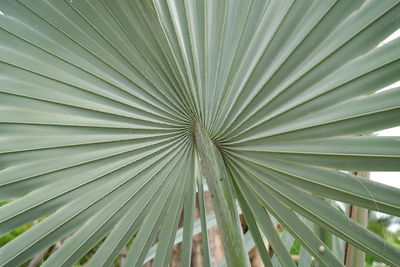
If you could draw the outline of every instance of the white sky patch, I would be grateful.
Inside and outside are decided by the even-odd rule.
[[[372,180],[392,186],[399,188],[400,188],[400,172],[371,172],[370,174],[371,180]],[[400,136],[400,126],[388,129],[375,133],[379,136]],[[387,38],[378,45],[378,47],[390,42],[400,37],[400,28],[397,30]],[[394,88],[400,86],[400,81],[399,81],[395,83],[384,88],[383,88],[376,92],[377,93]]]
[[[378,45],[378,47],[379,47],[396,39],[400,37],[400,28],[393,33],[387,38]],[[377,93],[391,89],[396,87],[400,87],[400,81],[397,82],[392,84],[377,91],[375,92]],[[398,135],[400,135],[399,133]]]
[[[400,172],[370,172],[370,179],[387,185],[395,187],[400,188]],[[400,126],[396,127],[374,133],[378,136],[400,136]],[[396,39],[400,37],[400,28],[387,38],[378,45],[379,47]],[[400,80],[375,92],[376,93],[392,89],[393,88],[400,87]],[[388,230],[394,232],[400,229],[400,224],[395,223],[389,226]],[[384,217],[389,215],[377,212],[378,217]]]
[[[400,172],[371,172],[370,175],[371,180],[372,180],[388,185],[395,187],[400,188]],[[378,132],[377,133],[378,136],[400,136],[400,126],[388,129]],[[395,232],[400,229],[400,224],[396,223],[394,223],[389,226],[388,230],[394,232]],[[384,214],[377,212],[378,216],[382,216],[384,217],[388,215]]]
[[[396,127],[387,129],[377,132],[377,135],[380,136],[400,136],[400,126],[398,126]]]
[[[400,172],[371,172],[370,174],[371,180],[372,180],[389,185],[399,188],[400,188]],[[378,132],[377,133],[378,136],[400,136],[400,126],[388,129]]]
[[[395,187],[400,188],[400,173],[398,172],[371,172],[370,176],[372,181],[373,180],[384,184],[390,185]]]
[[[374,93],[379,93],[393,88],[400,87],[400,81],[399,81],[395,83],[394,83],[379,90]]]
[[[392,41],[397,38],[400,37],[400,27],[398,30],[393,33],[387,38],[378,45],[378,47],[379,47],[385,44],[390,42],[391,41]]]

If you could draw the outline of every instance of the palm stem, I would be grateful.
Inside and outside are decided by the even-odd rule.
[[[333,245],[332,234],[327,230],[320,226],[316,224],[314,224],[313,229],[314,227],[314,231],[321,240],[325,245],[327,248],[332,249]],[[321,201],[324,201],[331,205],[330,200],[321,198]],[[317,262],[316,265],[317,267],[322,266],[321,264]]]
[[[196,148],[200,158],[200,168],[202,176],[205,176],[212,198],[214,210],[219,228],[224,249],[227,265],[237,267],[245,267],[250,266],[248,255],[245,250],[244,239],[230,184],[229,185],[228,174],[221,153],[209,136],[199,124],[195,123],[193,127],[193,132]]]

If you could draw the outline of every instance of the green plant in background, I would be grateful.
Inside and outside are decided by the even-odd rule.
[[[391,244],[396,247],[400,249],[400,231],[393,232],[389,230],[390,226],[396,225],[400,222],[398,217],[390,216],[380,216],[375,212],[370,211],[369,214],[368,225],[368,229],[375,233],[386,240]],[[367,254],[366,261],[367,266],[371,266],[373,262],[380,262],[380,259]]]
[[[0,236],[0,247],[4,246],[6,244],[28,229],[33,225],[33,223],[29,223],[25,225],[24,225],[21,227],[15,229],[9,233],[6,234],[2,236]],[[8,203],[6,202],[0,202],[0,207]]]
[[[378,46],[388,36],[400,27],[400,4],[398,0],[295,0],[216,1],[212,0],[96,0],[90,1],[68,0],[1,0],[0,5],[0,201],[13,200],[0,208],[0,236],[44,216],[48,216],[0,249],[0,266],[18,266],[58,241],[73,233],[62,245],[43,262],[43,266],[71,266],[98,245],[87,266],[110,266],[134,236],[123,266],[139,266],[151,258],[154,266],[168,266],[174,243],[182,241],[181,266],[190,266],[192,235],[201,231],[205,237],[209,220],[204,208],[204,181],[206,181],[214,203],[214,215],[220,228],[228,266],[249,266],[246,251],[256,246],[265,266],[296,266],[289,252],[295,238],[300,245],[299,266],[308,266],[314,260],[322,266],[343,266],[344,262],[339,244],[343,240],[391,266],[400,266],[400,250],[360,225],[323,199],[331,199],[400,217],[400,190],[350,174],[355,171],[400,171],[400,142],[398,137],[359,136],[400,125],[400,88],[376,92],[400,79],[400,39]],[[313,230],[315,225],[332,235],[332,249],[324,244]],[[240,228],[236,201],[250,230],[244,236]],[[208,239],[203,238],[204,266],[210,266]],[[200,220],[194,219],[196,197],[200,203]],[[271,259],[264,242],[266,237],[274,253]],[[275,220],[284,228],[283,234],[277,233]],[[182,213],[183,227],[177,228]]]

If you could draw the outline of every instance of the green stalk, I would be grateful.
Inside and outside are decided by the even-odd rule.
[[[327,248],[332,249],[332,235],[330,232],[319,226],[314,224],[314,231],[321,240],[326,246]]]
[[[333,247],[333,243],[332,234],[328,231],[316,224],[314,224],[314,231],[321,240],[325,245],[327,248],[332,249]],[[324,201],[331,205],[331,200],[329,200],[321,198],[321,201]],[[316,266],[322,266],[321,264],[317,263],[316,262]]]
[[[225,254],[226,262],[229,267],[245,267],[250,266],[250,262],[244,246],[244,238],[233,196],[231,186],[228,179],[228,174],[221,153],[209,136],[197,122],[193,126],[193,133],[196,147],[200,160],[200,168],[202,176],[205,176],[211,194],[213,206],[220,232]]]

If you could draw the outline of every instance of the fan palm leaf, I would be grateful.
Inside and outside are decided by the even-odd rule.
[[[174,244],[183,241],[181,260],[183,265],[189,267],[193,234],[203,232],[204,265],[210,265],[207,229],[218,221],[223,239],[232,233],[235,238],[243,239],[238,220],[237,202],[250,229],[245,238],[256,246],[265,265],[295,266],[287,247],[274,226],[275,218],[302,246],[301,255],[310,260],[309,252],[319,263],[328,266],[342,266],[343,262],[317,236],[303,218],[316,224],[349,243],[393,266],[400,266],[400,251],[320,199],[332,199],[400,217],[400,190],[353,175],[351,171],[400,171],[400,141],[398,137],[362,136],[376,131],[400,125],[400,87],[380,92],[381,88],[400,80],[400,39],[381,45],[382,41],[400,27],[400,2],[396,0],[328,0],[271,0],[233,1],[191,0],[96,0],[90,1],[64,0],[1,0],[0,8],[0,200],[10,202],[0,208],[0,233],[5,234],[22,225],[43,218],[31,228],[0,249],[0,266],[18,266],[58,241],[70,235],[67,241],[44,262],[42,266],[71,266],[94,247],[98,247],[88,266],[111,266],[122,249],[132,240],[124,265],[139,266],[152,258],[154,266],[168,266]],[[206,214],[204,203],[204,176],[213,195],[215,214]],[[238,245],[238,257],[226,258],[228,266],[246,266]],[[271,260],[263,241],[265,236],[277,256]],[[200,205],[200,219],[193,218],[196,200]],[[184,227],[177,229],[182,215]]]

